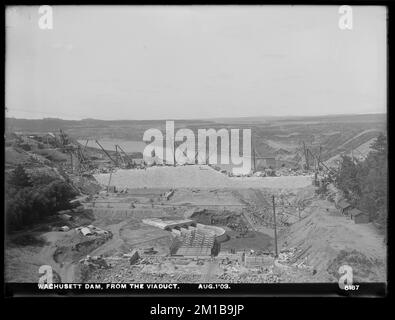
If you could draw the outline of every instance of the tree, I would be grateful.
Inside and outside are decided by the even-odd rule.
[[[352,202],[356,202],[359,197],[361,193],[360,182],[360,178],[358,175],[360,168],[360,163],[355,163],[353,159],[349,156],[343,155],[341,161],[340,169],[337,174],[336,181],[337,187],[344,192],[345,196]]]
[[[39,221],[61,210],[68,209],[72,207],[69,201],[78,194],[64,181],[56,180],[46,185],[31,187],[25,187],[20,189],[15,193],[8,197],[6,201],[6,217],[7,231],[15,230]]]
[[[376,140],[372,143],[371,148],[372,149],[363,163],[362,169],[360,173],[361,178],[361,189],[360,208],[368,212],[371,219],[377,222],[381,227],[385,228],[387,221],[387,214],[388,180],[387,176],[388,172],[387,143],[387,138],[381,133]]]
[[[377,138],[371,145],[371,150],[364,161],[356,163],[349,157],[343,155],[336,181],[338,188],[343,191],[347,199],[356,207],[369,214],[371,220],[377,223],[382,229],[386,229],[387,221],[388,177],[387,179],[388,169],[388,152],[387,139],[384,134],[380,134]]]
[[[8,181],[11,185],[17,188],[31,187],[32,185],[28,175],[27,174],[22,165],[18,165],[11,175]]]
[[[370,147],[373,151],[373,155],[377,155],[386,156],[387,154],[387,140],[386,136],[382,133],[380,133],[380,134]]]

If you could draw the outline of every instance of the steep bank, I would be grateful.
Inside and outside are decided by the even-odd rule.
[[[303,261],[317,271],[316,279],[327,282],[337,282],[339,277],[338,270],[341,265],[348,265],[353,268],[354,282],[377,282],[386,281],[386,246],[383,240],[384,238],[371,223],[365,224],[355,224],[352,220],[340,215],[332,202],[321,200],[314,200],[306,210],[311,213],[305,218],[295,223],[280,234],[280,245],[284,248],[297,248],[299,252],[293,256],[296,263]]]

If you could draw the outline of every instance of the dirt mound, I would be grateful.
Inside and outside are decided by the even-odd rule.
[[[314,200],[306,210],[312,213],[307,217],[295,223],[290,227],[282,232],[280,236],[280,245],[285,248],[293,247],[298,248],[298,254],[295,258],[295,262],[303,262],[317,270],[317,281],[330,282],[337,281],[339,277],[338,270],[341,265],[348,264],[353,267],[353,270],[359,281],[386,281],[386,272],[385,268],[386,254],[386,249],[382,237],[372,224],[357,224],[343,216],[336,216],[330,213],[335,210],[333,203],[323,200]]]
[[[380,265],[380,261],[376,259],[369,258],[362,253],[358,251],[354,250],[341,250],[337,256],[329,265],[327,270],[329,274],[333,275],[336,279],[339,275],[338,271],[340,266],[345,265],[351,266],[353,270],[353,282],[359,282],[366,281],[367,278],[372,281],[376,281],[380,279],[380,275],[376,274],[376,270],[375,266]]]
[[[40,266],[49,264],[46,258],[41,256],[42,247],[34,245],[22,246],[9,245],[7,243],[7,249],[5,250],[4,261],[4,269],[5,267],[4,278],[5,282],[11,282],[24,283],[28,282],[33,283],[37,283],[39,276],[38,270]]]

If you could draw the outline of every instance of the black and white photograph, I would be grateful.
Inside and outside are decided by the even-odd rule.
[[[4,159],[5,209],[4,278],[10,295],[18,295],[18,287],[32,294],[55,294],[67,290],[77,293],[134,295],[156,293],[181,295],[186,292],[204,294],[263,293],[267,287],[274,293],[285,285],[328,285],[335,289],[334,295],[366,293],[370,295],[385,295],[387,283],[388,148],[387,141],[387,8],[383,6],[335,5],[117,5],[11,5],[5,7],[5,134]],[[380,285],[380,290],[369,291],[373,285]]]

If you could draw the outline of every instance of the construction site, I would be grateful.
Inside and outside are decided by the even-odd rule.
[[[75,208],[55,213],[52,219],[9,235],[6,253],[6,282],[37,282],[37,267],[44,264],[52,266],[58,282],[230,282],[253,283],[292,282],[333,282],[338,280],[338,264],[347,263],[353,265],[356,279],[362,281],[385,281],[385,244],[371,223],[360,223],[344,214],[337,204],[343,197],[333,185],[336,168],[321,160],[321,148],[310,148],[303,142],[299,151],[299,161],[286,164],[275,159],[260,156],[254,147],[252,170],[248,175],[234,176],[230,170],[208,164],[171,165],[143,159],[140,152],[127,152],[118,144],[106,149],[97,138],[83,143],[60,130],[56,133],[37,134],[11,133],[6,138],[6,174],[19,165],[23,166],[32,180],[42,176],[55,176],[69,183],[79,195],[72,200]],[[328,190],[324,195],[316,192],[324,184]]]
[[[219,295],[263,296],[292,295],[296,287],[305,296],[304,287],[313,287],[312,295],[332,295],[326,287],[335,288],[335,295],[349,295],[360,284],[359,296],[387,294],[388,188],[388,36],[388,10],[386,6],[240,5],[223,6],[139,5],[38,5],[20,6],[11,4],[5,7],[5,92],[4,169],[5,221],[4,272],[7,295],[26,295],[25,288],[33,295],[61,294],[80,295],[112,294],[133,296],[178,294],[215,296]],[[241,285],[237,284],[316,284],[312,286],[270,286]],[[176,285],[195,282],[199,285]],[[42,285],[56,283],[76,285]]]

